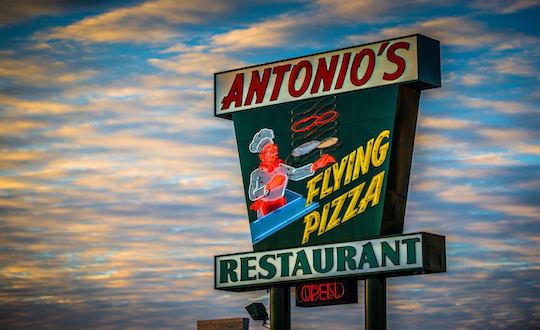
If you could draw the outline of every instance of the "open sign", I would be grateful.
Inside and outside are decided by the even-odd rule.
[[[358,296],[357,279],[344,279],[342,280],[333,280],[325,282],[317,282],[303,283],[296,286],[296,307],[312,307],[328,305],[332,305],[354,303],[358,303]]]

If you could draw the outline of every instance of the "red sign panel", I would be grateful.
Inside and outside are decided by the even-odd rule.
[[[345,279],[341,280],[338,279],[324,282],[315,282],[303,283],[296,286],[296,307],[311,307],[343,304],[354,303],[358,303],[358,296],[357,279]]]

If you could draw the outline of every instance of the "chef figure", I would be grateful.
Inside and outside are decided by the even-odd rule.
[[[274,133],[272,129],[264,128],[255,134],[249,146],[249,150],[253,153],[258,153],[261,162],[259,167],[252,172],[250,176],[250,182],[248,195],[250,200],[254,202],[250,205],[250,209],[257,212],[258,219],[286,204],[286,199],[284,196],[288,180],[299,181],[312,176],[317,170],[335,162],[335,158],[329,155],[324,154],[316,161],[297,168],[287,165],[278,157],[278,148],[274,141]]]

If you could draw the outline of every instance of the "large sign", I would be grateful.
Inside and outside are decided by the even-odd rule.
[[[223,72],[215,74],[215,116],[233,120],[239,157],[251,237],[254,252],[215,257],[215,289],[239,291],[317,281],[331,283],[336,278],[364,278],[370,276],[394,276],[446,271],[444,237],[425,233],[402,235],[418,108],[421,90],[441,86],[439,42],[422,35],[412,35],[318,54]]]
[[[427,233],[412,234],[351,242],[299,248],[218,256],[215,257],[215,288],[234,291],[252,290],[258,288],[263,288],[282,283],[291,283],[319,279],[325,279],[339,277],[352,277],[363,278],[376,275],[393,276],[440,272],[446,271],[445,250],[444,237]]]
[[[229,117],[233,113],[271,105],[369,88],[393,84],[418,82],[431,87],[440,87],[438,55],[438,42],[421,35],[405,37],[288,60],[219,73],[215,74],[215,115]]]

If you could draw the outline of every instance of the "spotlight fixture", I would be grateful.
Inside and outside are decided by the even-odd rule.
[[[253,303],[245,307],[246,311],[247,311],[253,320],[261,320],[263,321],[263,325],[266,325],[266,322],[269,318],[266,308],[263,303]]]

